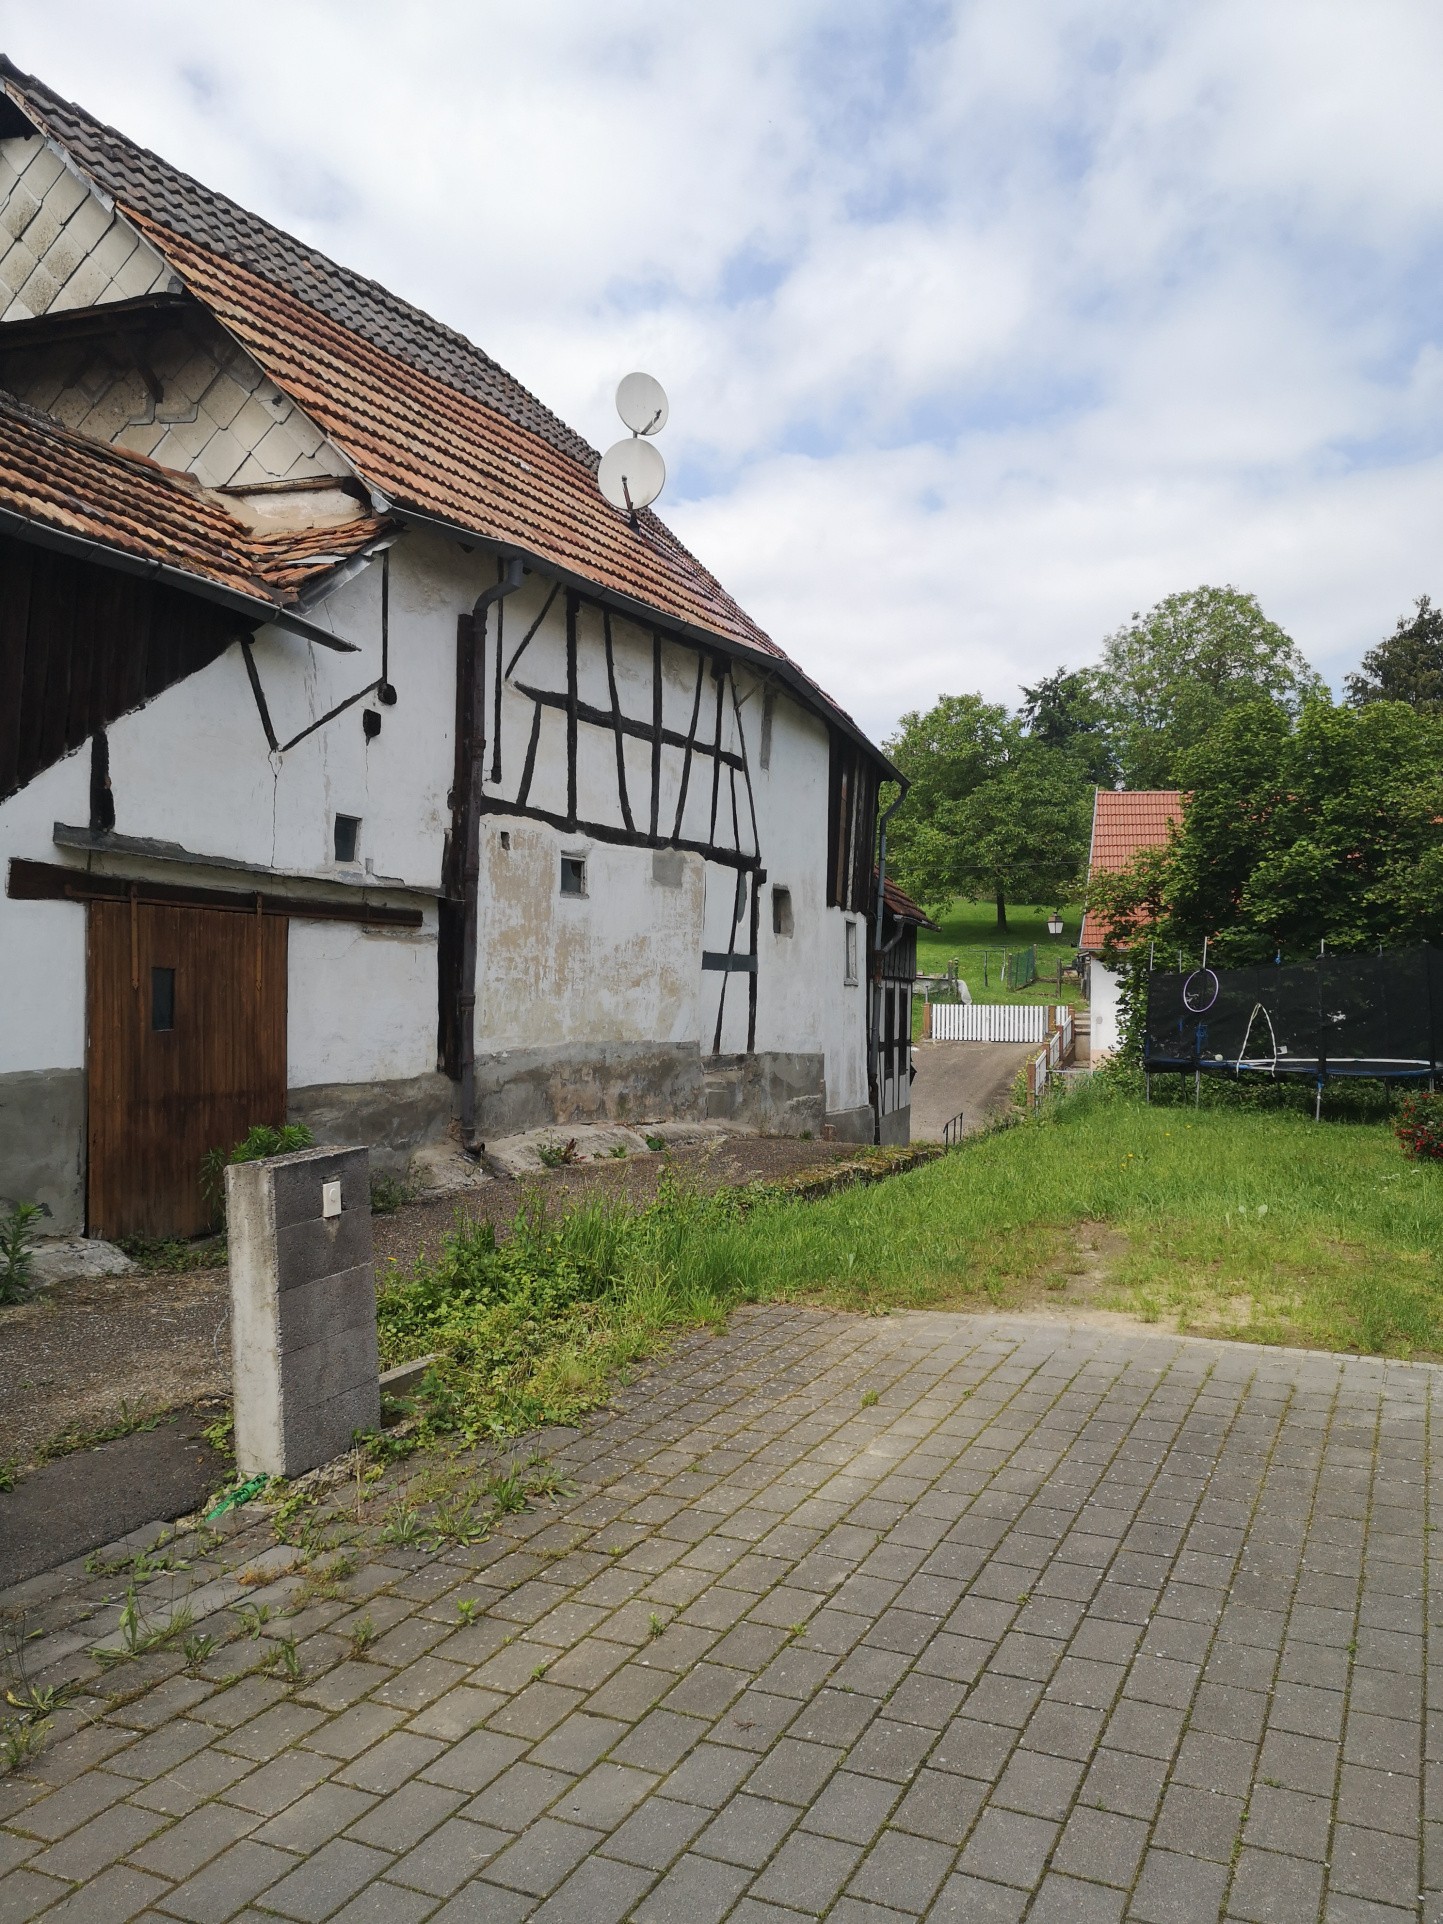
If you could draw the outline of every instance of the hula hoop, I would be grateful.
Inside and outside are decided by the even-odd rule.
[[[1183,986],[1182,999],[1185,1007],[1191,1012],[1197,1014],[1204,1013],[1214,1005],[1220,992],[1220,985],[1216,973],[1207,967],[1190,973]]]

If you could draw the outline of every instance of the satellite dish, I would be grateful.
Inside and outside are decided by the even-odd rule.
[[[667,397],[660,383],[648,374],[635,371],[622,379],[616,393],[616,409],[623,423],[637,435],[650,436],[660,431],[666,424],[669,411]]]
[[[602,457],[598,472],[598,485],[605,500],[629,515],[648,506],[658,498],[665,484],[666,470],[661,452],[649,441],[638,437],[617,442]]]

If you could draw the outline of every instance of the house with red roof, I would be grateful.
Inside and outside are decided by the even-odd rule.
[[[202,1228],[201,1158],[259,1123],[306,1122],[320,1141],[368,1142],[377,1166],[404,1171],[418,1148],[592,1120],[703,1120],[905,1141],[909,1119],[894,936],[908,916],[877,878],[877,788],[897,771],[651,511],[619,512],[599,492],[596,451],[485,353],[454,330],[222,197],[0,59],[0,1137],[0,1198],[44,1203],[54,1228],[158,1237]]]
[[[1098,874],[1123,870],[1144,849],[1166,847],[1170,826],[1181,819],[1185,796],[1181,790],[1097,789],[1095,796],[1089,862],[1089,881]],[[1119,1043],[1119,985],[1116,972],[1100,960],[1108,930],[1089,903],[1079,940],[1079,952],[1087,958],[1087,978],[1091,1028],[1090,1045],[1093,1064],[1115,1051]]]

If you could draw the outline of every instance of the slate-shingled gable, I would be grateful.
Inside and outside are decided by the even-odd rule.
[[[100,122],[0,56],[0,81],[9,97],[116,202],[294,292],[301,299],[398,358],[494,408],[593,470],[600,457],[585,441],[472,342],[368,278],[343,267]]]

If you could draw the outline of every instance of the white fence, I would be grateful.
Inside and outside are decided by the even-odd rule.
[[[931,1039],[942,1041],[1029,1043],[1043,1041],[1054,1027],[1065,1025],[1070,1037],[1071,1010],[1063,1006],[960,1003],[956,1004],[931,1003]]]

